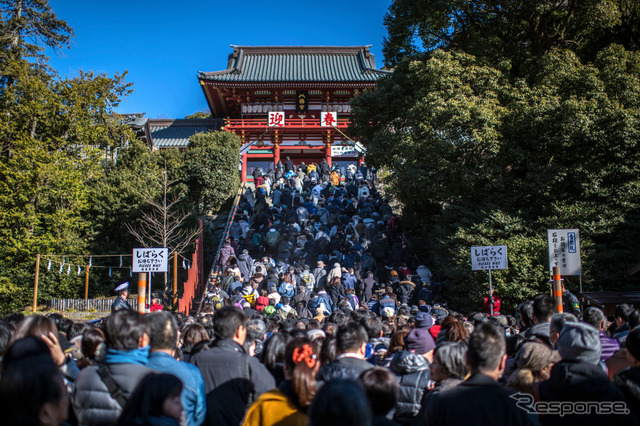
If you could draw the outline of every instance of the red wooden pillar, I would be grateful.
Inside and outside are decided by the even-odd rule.
[[[246,176],[248,164],[247,163],[247,152],[246,152],[242,154],[242,163],[241,178],[241,182],[245,183],[247,181],[247,177]]]
[[[274,154],[274,167],[280,160],[280,150],[279,143],[276,143],[273,150]]]
[[[332,164],[331,153],[331,131],[327,129],[326,136],[325,159],[329,166],[333,165]]]

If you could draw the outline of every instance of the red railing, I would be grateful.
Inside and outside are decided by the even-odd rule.
[[[331,130],[331,127],[322,126],[320,118],[311,118],[307,119],[285,119],[285,125],[280,127],[270,127],[275,130],[285,130],[289,129],[293,130],[306,129],[311,129]],[[257,129],[261,129],[265,130],[269,128],[268,123],[268,119],[264,118],[265,119],[226,119],[224,128],[228,130]],[[344,129],[349,126],[350,120],[348,119],[338,119],[337,128]]]
[[[193,307],[197,297],[203,292],[205,281],[203,275],[203,223],[200,219],[200,234],[196,242],[195,252],[192,255],[191,267],[188,271],[188,276],[184,286],[183,294],[178,303],[178,308],[179,312],[189,315]]]

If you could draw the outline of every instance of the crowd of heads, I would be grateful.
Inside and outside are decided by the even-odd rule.
[[[320,165],[272,172],[256,180],[257,188],[242,198],[237,226],[217,260],[222,277],[213,283],[197,316],[166,311],[143,315],[125,309],[93,323],[75,323],[58,314],[23,316],[15,314],[0,320],[0,353],[2,360],[0,399],[5,416],[0,424],[59,424],[66,419],[89,424],[86,405],[79,403],[89,370],[98,375],[102,365],[119,362],[136,363],[151,368],[135,379],[121,406],[112,404],[117,424],[152,424],[150,419],[173,419],[177,424],[216,423],[193,408],[183,407],[185,393],[191,389],[177,373],[155,370],[145,360],[155,353],[169,354],[173,360],[189,364],[206,386],[206,408],[211,412],[216,378],[205,361],[221,356],[228,350],[247,357],[252,378],[274,386],[292,402],[296,415],[306,415],[310,425],[368,425],[383,417],[401,424],[431,422],[429,410],[435,397],[446,408],[448,395],[472,377],[486,376],[505,390],[535,395],[538,401],[560,401],[602,398],[623,402],[637,415],[640,404],[640,374],[627,373],[640,367],[640,312],[621,304],[610,319],[595,305],[581,312],[557,313],[553,297],[543,294],[519,305],[513,315],[456,312],[448,308],[430,270],[419,263],[403,238],[401,222],[374,187],[369,169],[357,168],[336,183],[330,179],[331,172]],[[243,401],[245,425],[267,417],[269,399],[260,399],[257,390]],[[268,377],[257,378],[262,368]],[[545,415],[543,423],[555,424]]]

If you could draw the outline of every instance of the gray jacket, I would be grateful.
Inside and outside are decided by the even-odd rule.
[[[90,366],[80,371],[77,377],[72,396],[72,403],[79,425],[115,425],[123,408],[111,396],[107,387],[98,374],[98,366]],[[107,365],[112,377],[127,399],[144,376],[155,371],[147,367],[135,364],[120,363]]]

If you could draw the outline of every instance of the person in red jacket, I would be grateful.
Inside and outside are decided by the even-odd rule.
[[[491,306],[493,303],[493,315],[500,315],[500,310],[501,300],[500,296],[495,293],[492,289],[490,295],[483,297],[483,303],[484,309],[487,314],[491,314]]]
[[[149,307],[150,312],[161,311],[163,310],[163,306],[164,305],[160,304],[160,301],[158,297],[152,297],[152,302]]]

